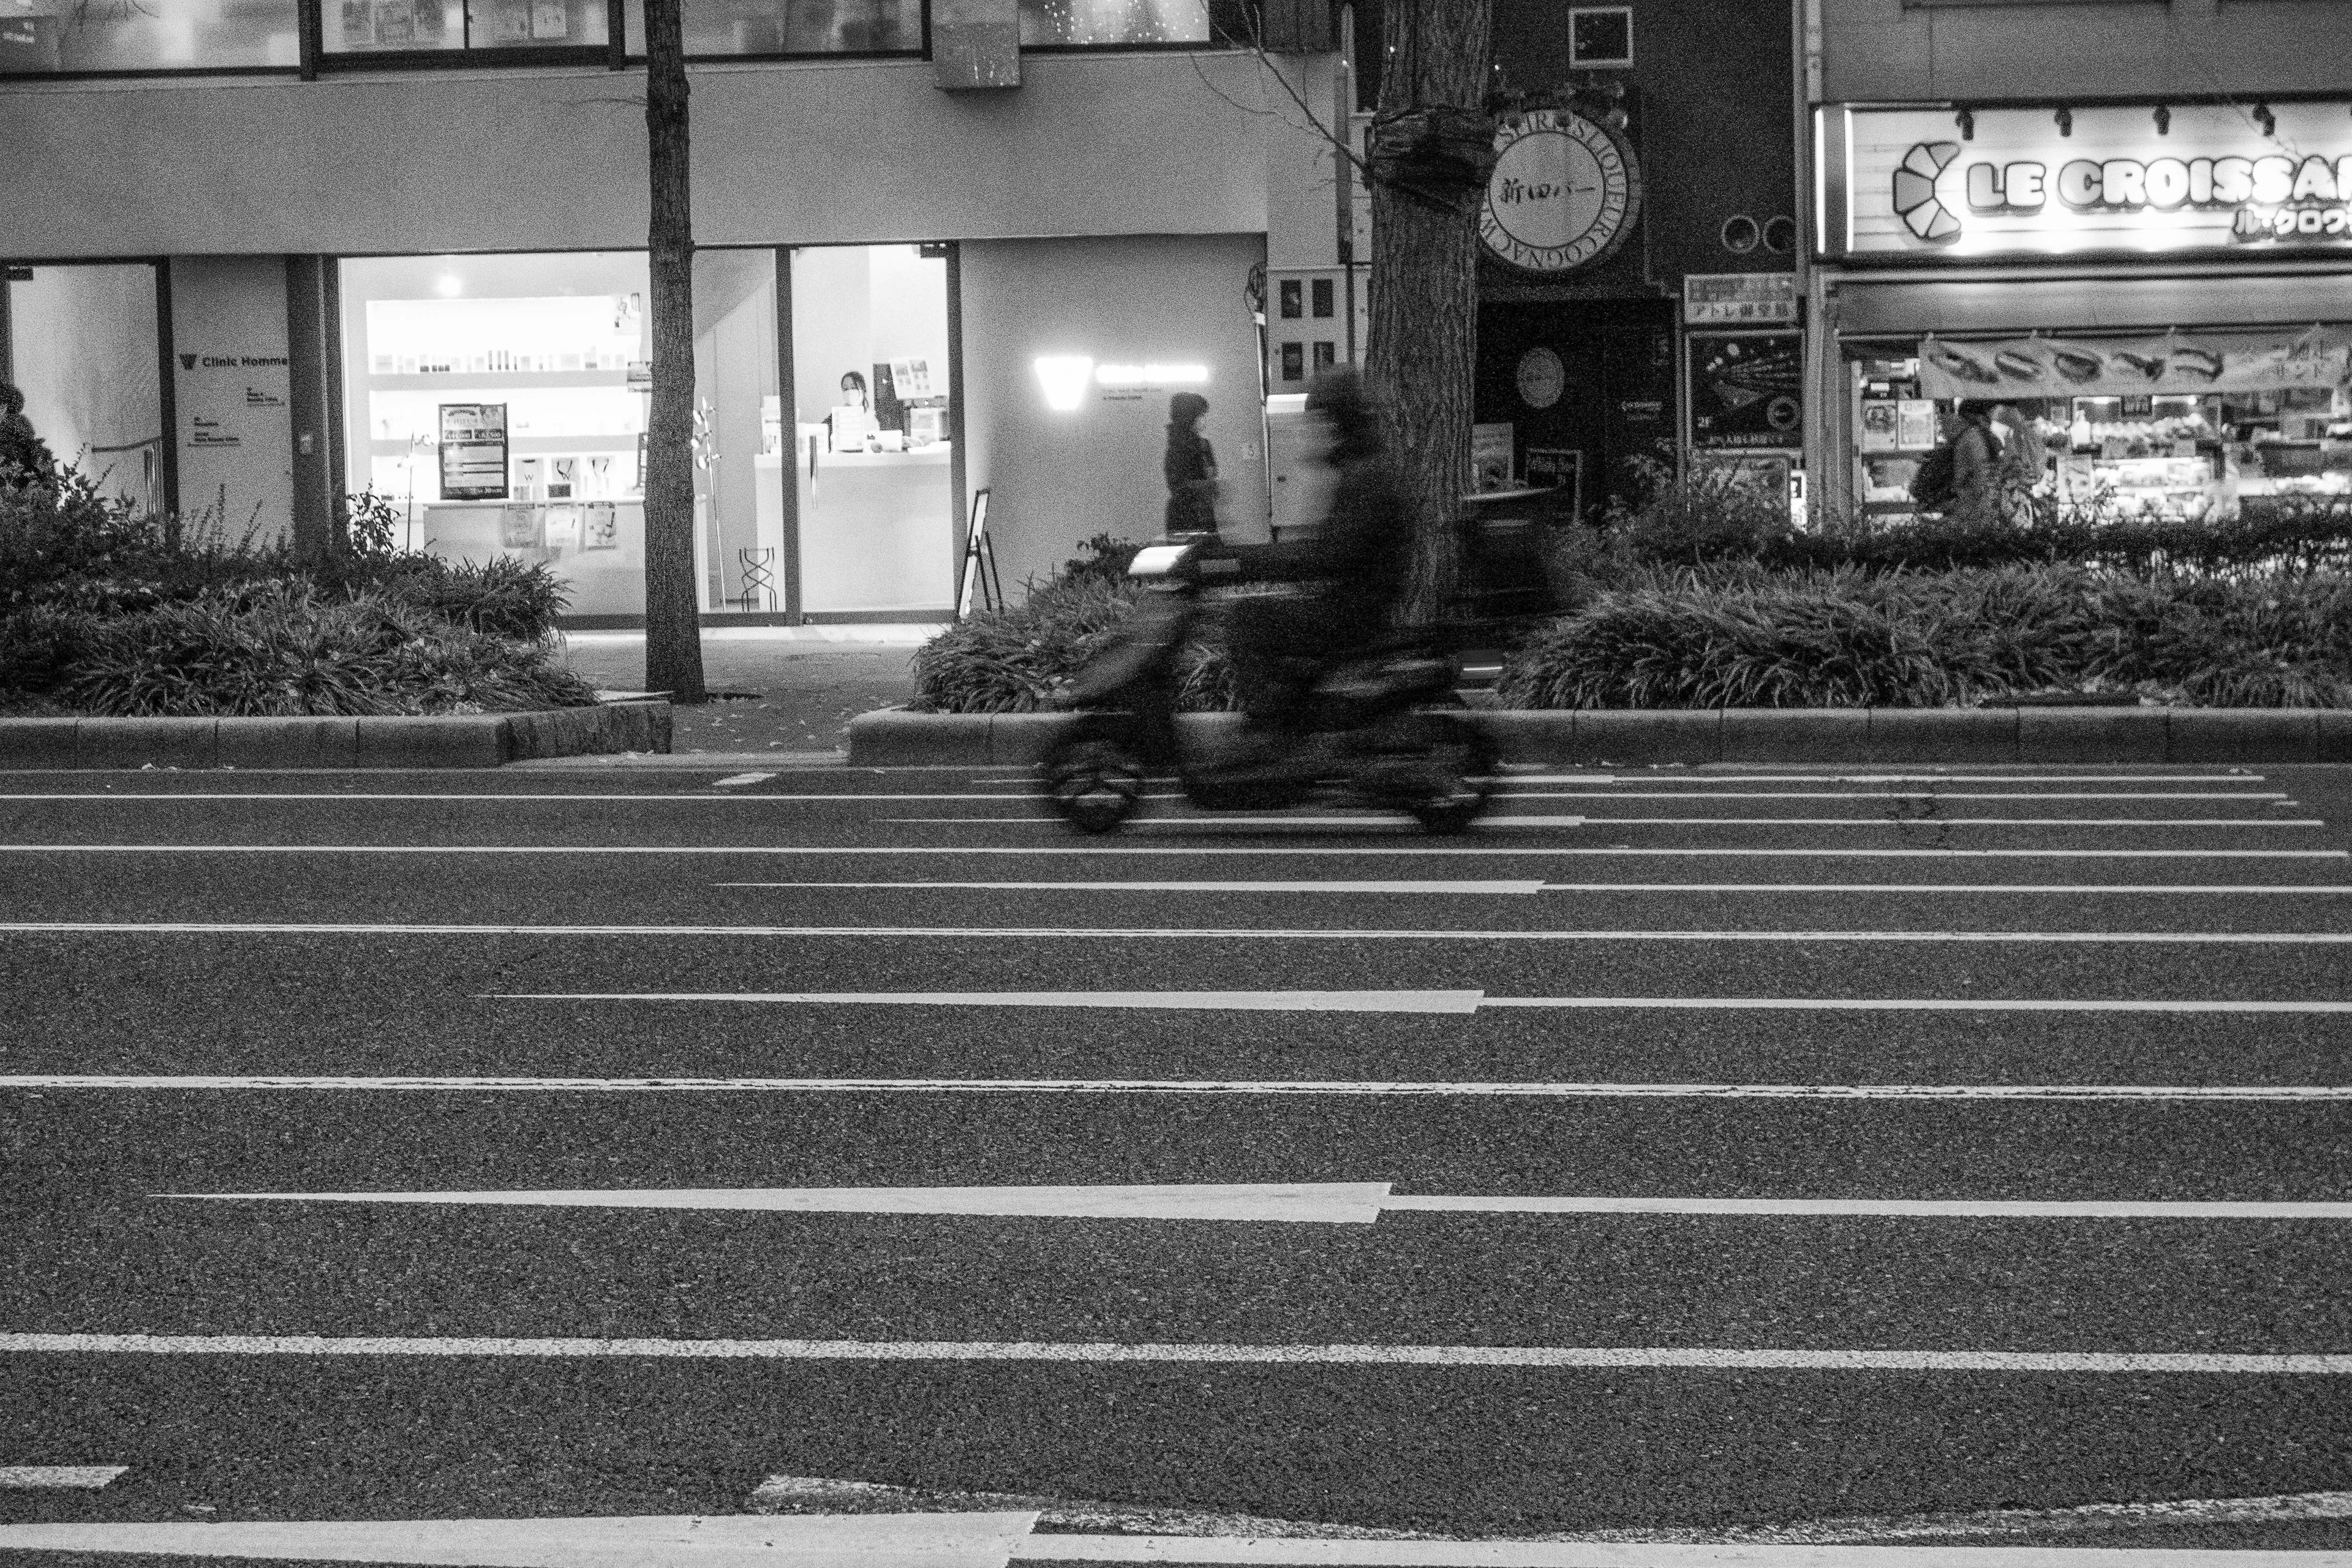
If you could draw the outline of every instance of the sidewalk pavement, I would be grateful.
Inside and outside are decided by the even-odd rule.
[[[705,628],[701,634],[706,682],[711,691],[757,692],[759,697],[673,708],[674,753],[735,753],[828,752],[846,749],[848,721],[859,714],[906,701],[913,695],[908,658],[940,628],[918,625]],[[572,631],[564,635],[563,661],[599,689],[637,690],[645,681],[643,632]]]

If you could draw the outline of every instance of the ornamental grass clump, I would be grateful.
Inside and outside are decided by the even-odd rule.
[[[2340,577],[2284,574],[2261,580],[2116,576],[2073,566],[2012,567],[1976,572],[1686,576],[1600,595],[1577,614],[1550,624],[1510,654],[1497,692],[1505,706],[1536,708],[1925,707],[2061,691],[2134,694],[2151,701],[2217,706],[2352,706],[2352,586]]]
[[[95,624],[50,696],[78,711],[122,716],[375,716],[520,710],[593,704],[593,691],[540,647],[518,644],[456,626],[403,600],[367,591],[348,599],[329,596],[308,584],[270,583],[208,592],[196,598]]]

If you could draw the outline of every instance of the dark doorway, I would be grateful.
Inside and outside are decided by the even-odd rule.
[[[1673,301],[1633,299],[1553,303],[1481,303],[1475,410],[1477,423],[1511,425],[1515,476],[1538,480],[1581,463],[1580,506],[1589,516],[1616,498],[1633,504],[1643,489],[1633,459],[1647,457],[1672,465],[1677,427]]]

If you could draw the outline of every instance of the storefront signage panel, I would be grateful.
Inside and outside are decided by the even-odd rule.
[[[1753,332],[1741,334],[1691,334],[1686,340],[1692,446],[1701,451],[1791,447],[1802,442],[1802,338],[1796,332]]]
[[[1686,324],[1697,326],[1759,326],[1791,323],[1797,320],[1795,280],[1791,273],[1746,273],[1709,275],[1691,274],[1684,278],[1684,320]]]
[[[2130,339],[2069,340],[2037,338],[1995,342],[1950,342],[1929,338],[1919,348],[1919,389],[1926,398],[2041,399],[2084,395],[2184,395],[2220,392],[2255,392],[2342,385],[2352,379],[2352,331],[2316,328],[2299,334],[2200,334]]]
[[[507,500],[509,494],[507,405],[501,404],[438,405],[438,445],[440,493],[445,500]]]
[[[1566,110],[1538,110],[1506,121],[1496,135],[1496,163],[1489,179],[1480,218],[1481,234],[1491,255],[1515,268],[1541,276],[1562,274],[1603,259],[1625,240],[1638,214],[1642,188],[1630,144],[1617,132]]]
[[[2273,133],[2243,109],[2227,106],[2171,108],[2161,130],[2156,107],[2073,109],[2063,122],[2058,109],[1974,110],[1964,135],[1958,110],[1832,110],[1843,146],[1843,224],[1832,204],[1828,239],[1851,253],[1962,257],[2352,247],[2352,116],[2338,103],[2281,104],[2272,110]]]

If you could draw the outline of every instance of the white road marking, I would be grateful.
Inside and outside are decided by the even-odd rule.
[[[1869,998],[1609,996],[1496,997],[1479,991],[1363,990],[1342,992],[1234,991],[1230,992],[730,993],[725,992],[481,994],[478,999],[866,1005],[1001,1006],[1195,1010],[1381,1012],[1465,1015],[1485,1008],[1641,1010],[1880,1011],[2294,1014],[2352,1014],[2352,1000],[2101,998]]]
[[[811,889],[882,890],[982,889],[987,890],[1054,890],[1123,892],[1162,891],[1192,892],[1509,895],[1533,895],[1547,889],[1541,880],[1369,880],[1225,881],[1209,880],[1123,881],[922,881],[908,882],[758,881],[713,883],[718,888],[781,889]]]
[[[764,782],[778,776],[772,773],[737,773],[713,781],[710,787],[722,788],[745,786]]]
[[[1301,1568],[2082,1568],[2089,1549],[1764,1542],[1756,1541],[1649,1542],[1625,1539],[1639,1532],[1624,1531],[1603,1542],[1586,1539],[1454,1541],[1061,1533],[1033,1534],[1015,1543],[1015,1561],[1297,1565]],[[2128,1562],[2132,1568],[2352,1568],[2352,1552],[2135,1549],[2126,1555],[2102,1552],[2102,1565]]]
[[[929,1513],[837,1516],[720,1516],[464,1519],[262,1522],[0,1524],[0,1549],[509,1568],[1003,1568],[1013,1547],[1035,1523],[1034,1512],[997,1514]]]
[[[2083,1533],[2143,1526],[2257,1523],[2352,1518],[2352,1491],[2125,1503],[2097,1502],[2059,1508],[1993,1510],[1894,1516],[1868,1516],[1746,1529],[1724,1533],[1743,1542],[1823,1544],[1839,1542],[1890,1541],[1925,1537],[1990,1537],[2027,1533]],[[2150,1554],[2160,1559],[2174,1554],[2160,1551]],[[1677,1536],[1696,1536],[1696,1531],[1676,1531]]]
[[[0,1333],[0,1354],[87,1354],[370,1356],[892,1362],[1463,1366],[1542,1369],[1651,1369],[1702,1372],[1785,1371],[2000,1373],[2109,1375],[2221,1374],[2262,1376],[2352,1375],[2352,1354],[2298,1352],[2015,1351],[1269,1343],[980,1342],[756,1339],[32,1333]]]
[[[1290,881],[1148,880],[1094,879],[1064,881],[750,881],[713,883],[716,888],[777,889],[816,889],[864,890],[1057,890],[1124,893],[1150,891],[1197,892],[1391,894],[1706,893],[1906,895],[2095,895],[2141,894],[2339,896],[2352,894],[2352,885],[2271,883],[2222,885],[2142,884],[1853,883],[1635,883],[1436,879],[1374,881],[1312,879]]]
[[[0,921],[0,934],[476,936],[798,939],[802,938],[1173,941],[1178,940],[1365,942],[1377,941],[1539,942],[1619,942],[1809,943],[2201,945],[2322,946],[2352,944],[2352,931],[2278,932],[1783,930],[1471,930],[1328,928],[1006,928],[881,926],[558,925],[320,922]]]
[[[1977,774],[1969,773],[1715,773],[1682,772],[1640,775],[1633,783],[1679,783],[1697,786],[1726,784],[2245,784],[2267,783],[2265,775],[2248,773],[2106,773],[2052,771],[2043,773]],[[1596,782],[1572,777],[1526,777],[1506,774],[1511,782],[1543,783]]]
[[[128,1466],[0,1466],[0,1489],[100,1489],[127,1471]]]
[[[225,1201],[688,1210],[746,1212],[1349,1224],[1370,1225],[1378,1218],[1391,1184],[1384,1183],[1233,1184],[808,1189],[758,1188],[538,1191],[158,1194],[157,1198]]]
[[[1010,1079],[377,1077],[276,1075],[17,1074],[0,1076],[0,1090],[83,1090],[145,1092],[717,1093],[1336,1096],[1422,1098],[1654,1099],[1975,1101],[2059,1100],[2192,1103],[2352,1102],[2352,1085],[1886,1084],[1387,1080],[1055,1079]]]
[[[1496,800],[1606,799],[1713,800],[1753,799],[1768,800],[2001,801],[2006,800],[2066,801],[2080,800],[2187,801],[2230,800],[2293,804],[2286,792],[2105,792],[2091,793],[2033,791],[2014,793],[1766,791],[1627,791],[1552,792],[1506,788],[1496,793]]]
[[[936,845],[846,846],[688,845],[245,844],[0,844],[0,853],[54,855],[106,854],[163,855],[319,855],[771,856],[883,857],[1075,856],[1209,857],[1223,856],[1393,858],[1455,857],[1751,858],[1860,858],[2352,859],[2352,849],[2126,848],[1608,847],[1481,847],[1408,844],[1337,847],[1279,845],[1164,847],[1114,843],[1033,846]]]
[[[1389,1182],[1338,1183],[961,1186],[952,1187],[766,1188],[176,1193],[152,1194],[163,1200],[622,1209],[1371,1225],[1385,1212],[1612,1216],[1658,1215],[1749,1218],[2110,1219],[2332,1221],[2352,1220],[2352,1202],[2316,1201],[1768,1198],[1507,1194],[1393,1194]]]
[[[693,993],[485,994],[481,999],[513,1000],[798,1004],[856,1005],[980,1006],[1307,1012],[1364,1012],[1467,1015],[1475,1011],[1483,993],[1476,991],[1346,991],[849,993]]]
[[[1942,828],[1948,827],[2051,827],[2238,829],[2323,828],[2325,820],[2296,818],[2166,818],[1880,816],[1858,817],[1486,816],[1472,824],[1473,831],[1622,826],[1662,826]],[[1421,830],[1403,816],[1247,816],[1203,814],[1136,818],[1126,828],[1192,828],[1211,825],[1227,826],[1340,827]],[[874,821],[902,825],[1061,826],[1058,817],[1042,815],[1019,816],[882,817]]]
[[[0,791],[0,805],[11,801],[96,803],[268,802],[581,803],[680,804],[742,803],[772,805],[798,801],[826,802],[959,800],[990,801],[1034,799],[1034,790],[1025,791],[809,794],[796,792],[745,796],[721,796],[674,793],[500,792],[459,793],[456,792],[62,792],[42,793]],[[746,783],[776,775],[740,775]],[[1173,794],[1154,798],[1181,798]]]

